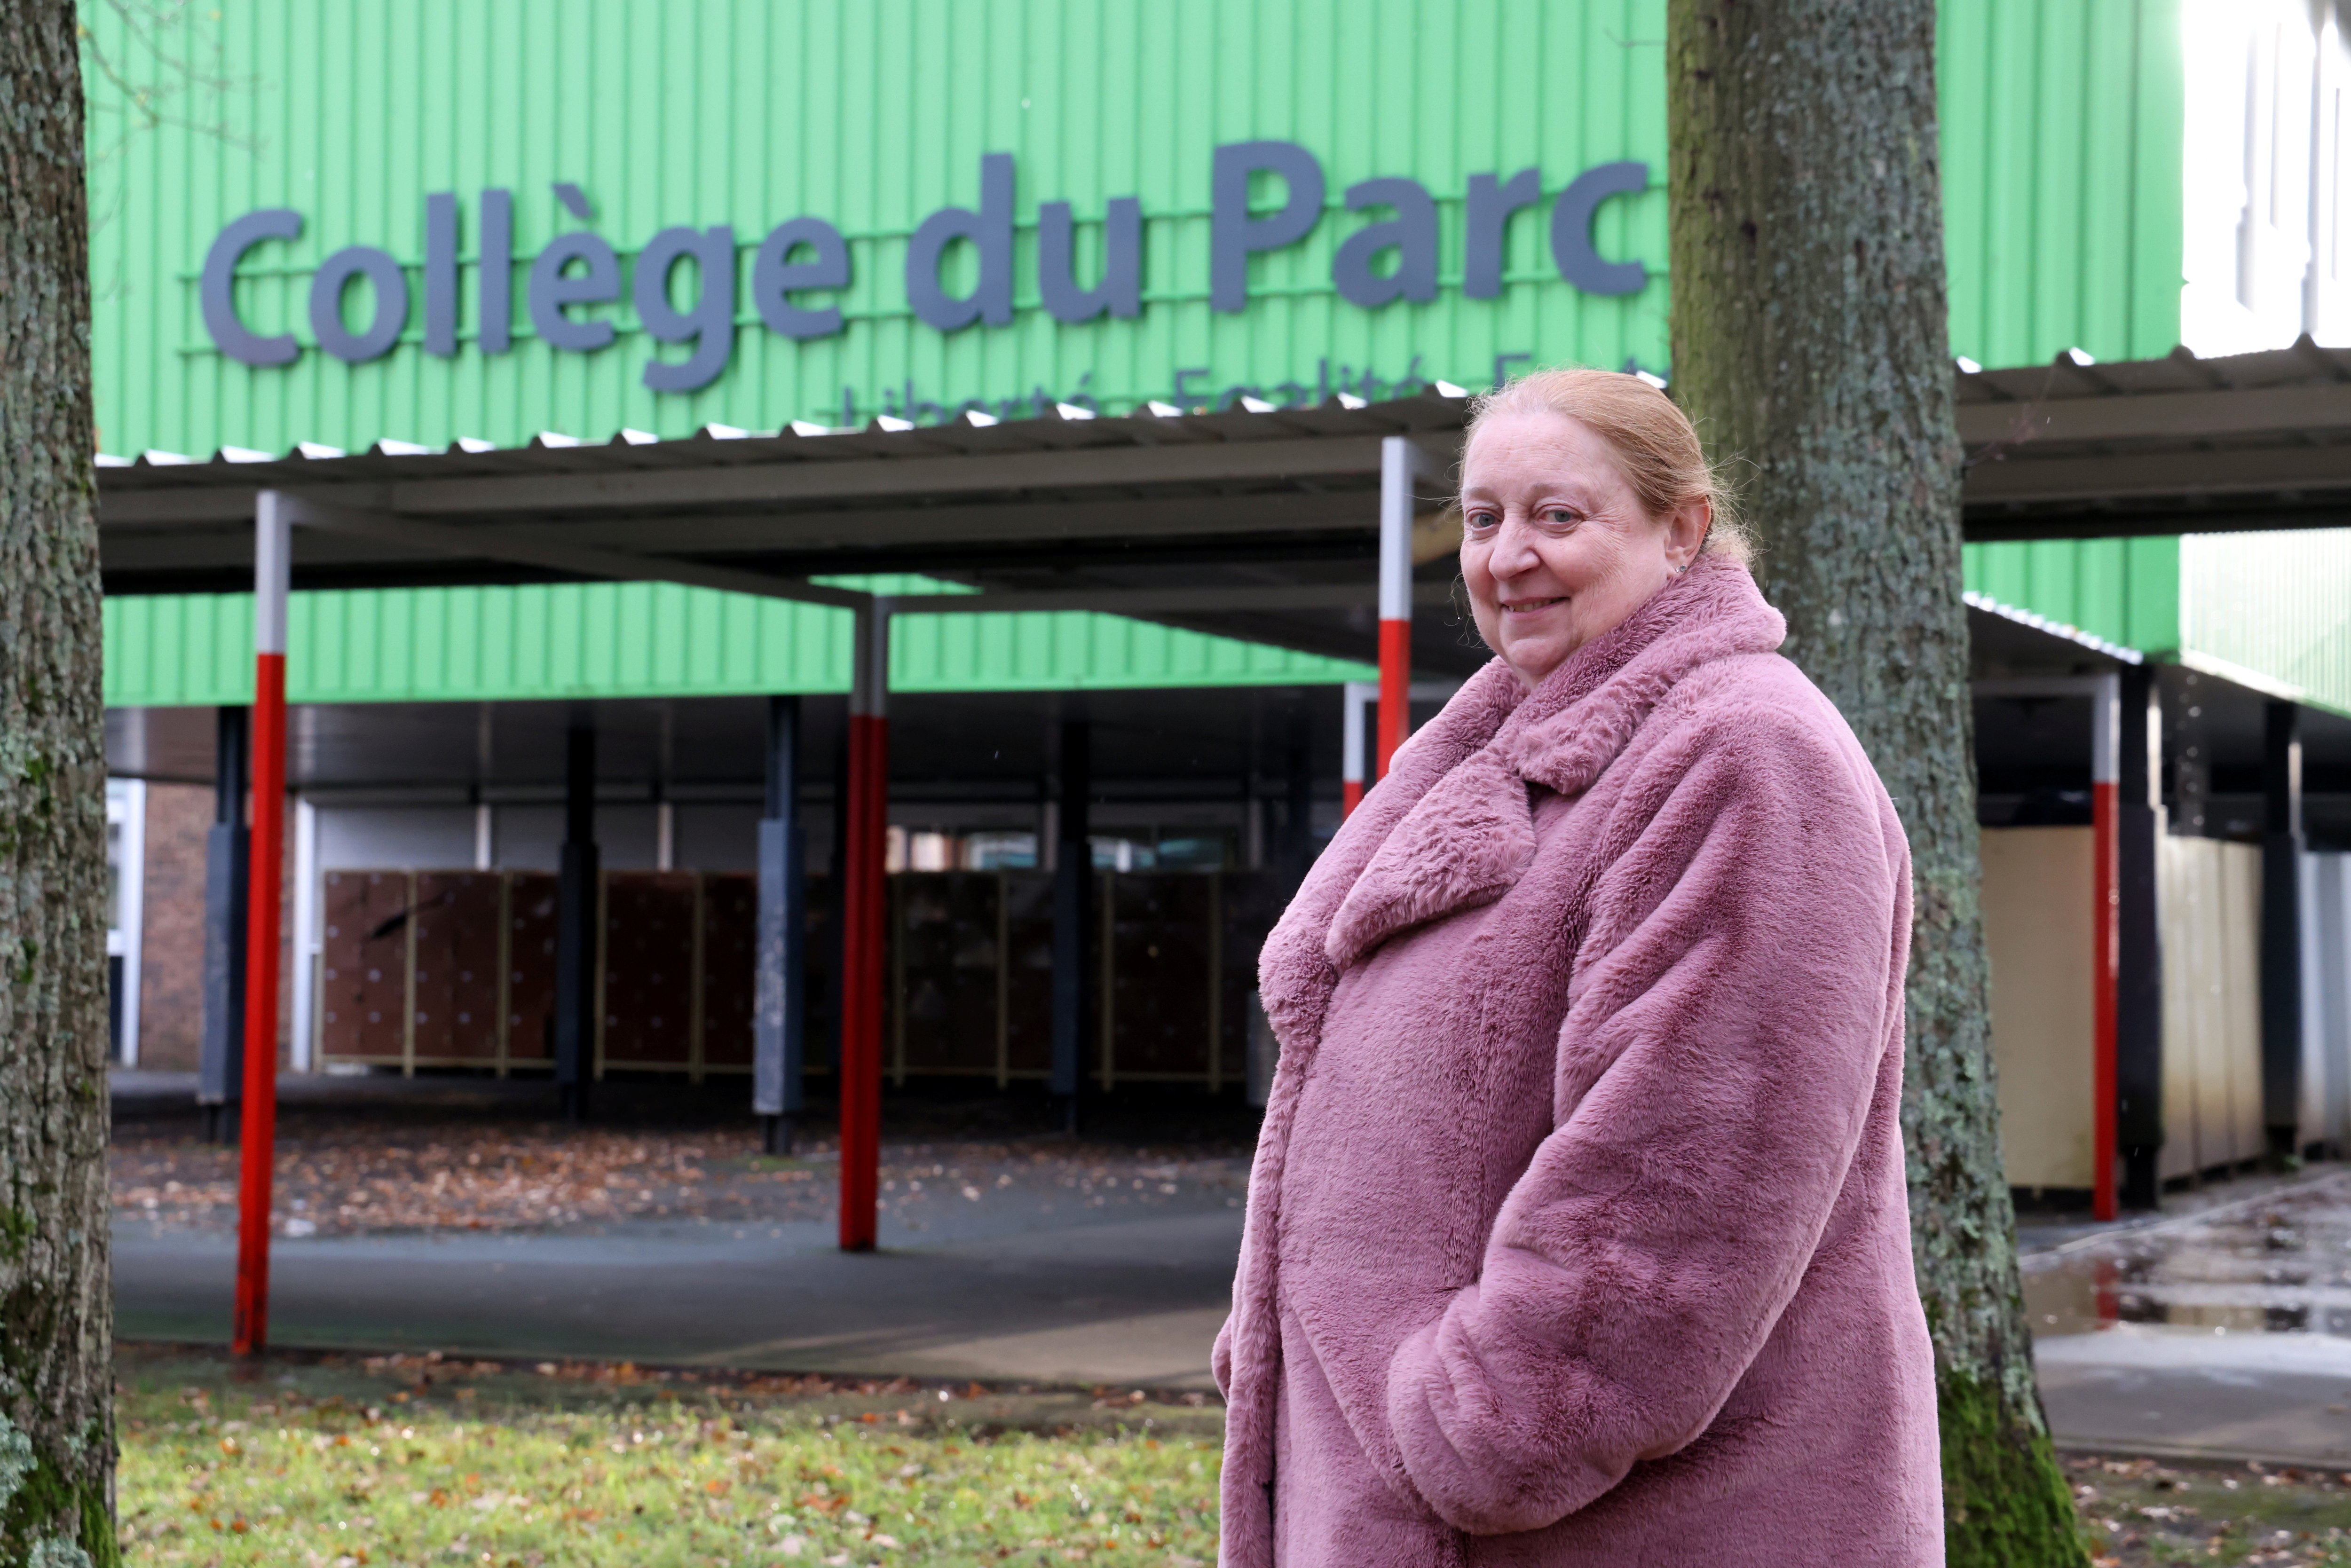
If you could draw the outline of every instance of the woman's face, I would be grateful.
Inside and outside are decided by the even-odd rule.
[[[1580,422],[1545,410],[1493,415],[1480,424],[1464,456],[1461,497],[1464,530],[1459,559],[1480,634],[1531,690],[1580,647],[1612,630],[1699,552],[1709,516],[1706,502],[1695,502],[1661,519],[1645,512],[1605,442]]]

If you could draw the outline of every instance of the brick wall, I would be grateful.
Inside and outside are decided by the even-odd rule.
[[[202,1029],[202,982],[205,837],[214,819],[214,793],[210,787],[153,783],[148,788],[140,1031],[141,1066],[162,1071],[194,1071],[198,1064]],[[287,1038],[290,1019],[291,976],[281,961],[280,1008],[280,1063],[288,1059]],[[281,904],[281,931],[291,932],[293,810],[288,801],[286,893]]]
[[[201,1032],[204,838],[214,815],[213,790],[203,787],[156,783],[147,789],[140,1031],[141,1066],[166,1071],[193,1071],[197,1065]]]

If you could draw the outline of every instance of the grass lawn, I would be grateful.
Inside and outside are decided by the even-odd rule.
[[[2068,1454],[2064,1464],[2093,1546],[2094,1561],[2104,1568],[2147,1568],[2175,1564],[2258,1564],[2264,1568],[2351,1568],[2351,1477],[2343,1472],[2289,1466]]]
[[[561,1565],[566,1568],[1101,1561],[1186,1565],[1214,1561],[1220,1410],[1104,1391],[1086,1394],[636,1373],[633,1368],[507,1368],[490,1363],[309,1357],[242,1373],[222,1355],[125,1349],[120,1359],[119,1514],[126,1560],[131,1563],[334,1568],[398,1564]]]
[[[120,1351],[119,1514],[126,1561],[133,1564],[334,1568],[475,1564],[488,1568],[783,1568],[793,1565],[1125,1563],[1193,1568],[1214,1561],[1221,1409],[1165,1396],[667,1373],[586,1364],[535,1368],[434,1358],[288,1357],[247,1372],[217,1353],[129,1346]],[[2351,1568],[2351,1475],[2289,1467],[2072,1455],[2064,1462],[2100,1568],[2221,1563],[2282,1568]]]

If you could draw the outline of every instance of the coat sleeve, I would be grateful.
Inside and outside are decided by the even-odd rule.
[[[1404,1342],[1389,1364],[1387,1415],[1406,1476],[1435,1512],[1460,1530],[1489,1534],[1548,1526],[1600,1497],[1640,1461],[1672,1454],[1705,1431],[1771,1332],[1810,1263],[1862,1136],[1899,993],[1897,915],[1907,857],[1865,760],[1818,716],[1763,707],[1699,737],[1664,741],[1637,762],[1607,826],[1623,846],[1594,883],[1558,1049],[1555,1126],[1500,1208],[1476,1282],[1453,1294],[1440,1318]]]

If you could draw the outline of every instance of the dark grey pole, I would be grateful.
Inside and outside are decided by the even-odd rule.
[[[238,705],[216,709],[215,820],[206,837],[202,1016],[198,1093],[207,1142],[220,1143],[235,1137],[235,1108],[241,1100],[249,871],[246,804],[248,784],[248,708]]]
[[[561,1114],[575,1122],[586,1119],[593,1025],[599,856],[594,826],[596,739],[592,716],[576,712],[566,735],[565,834],[560,853],[558,907],[554,1060]]]
[[[795,695],[769,698],[765,814],[758,828],[758,931],[755,956],[754,1113],[762,1119],[768,1153],[780,1155],[791,1153],[797,1120],[806,1108],[804,1082],[806,1008],[804,837],[798,800],[800,699]]]
[[[2166,1134],[2162,1116],[2162,961],[2158,904],[2158,857],[2161,830],[2161,712],[2153,666],[2144,664],[2122,670],[2116,827],[2118,871],[2116,1037],[2117,1146],[2124,1162],[2122,1203],[2141,1210],[2159,1207],[2160,1152]]]
[[[2273,1152],[2283,1155],[2298,1153],[2302,1051],[2302,1006],[2300,876],[2303,850],[2302,765],[2298,705],[2271,700],[2265,710],[2263,774],[2266,811],[2262,850],[2262,915],[2260,974],[2264,1104]]]
[[[2168,695],[2167,726],[2170,739],[2168,768],[2171,798],[2168,824],[2169,831],[2186,836],[2207,837],[2210,834],[2211,748],[2207,722],[2200,716],[2204,696],[2200,690],[2201,677],[2193,672],[2173,672],[2163,678]]]
[[[1088,816],[1091,785],[1091,725],[1085,719],[1069,719],[1061,724],[1052,936],[1051,1048],[1050,1087],[1066,1130],[1075,1134],[1081,1124],[1084,1062],[1092,1000],[1092,967],[1089,963],[1092,870]]]
[[[1311,817],[1313,788],[1310,738],[1305,713],[1295,706],[1290,712],[1292,727],[1289,746],[1286,809],[1280,871],[1285,879],[1294,883],[1302,881],[1314,859]]]

